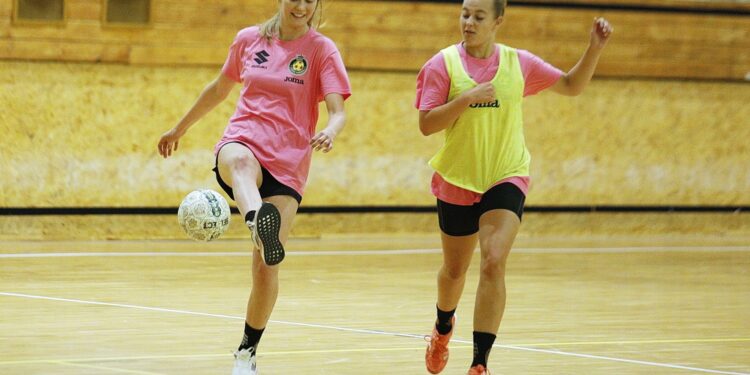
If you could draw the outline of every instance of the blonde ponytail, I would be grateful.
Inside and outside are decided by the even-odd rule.
[[[260,35],[270,41],[275,35],[279,35],[280,31],[280,13],[277,12],[274,16],[264,22],[260,26]]]

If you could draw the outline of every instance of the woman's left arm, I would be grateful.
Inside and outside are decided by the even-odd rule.
[[[337,93],[331,93],[325,96],[325,101],[329,117],[326,128],[317,133],[311,140],[310,143],[311,146],[316,152],[321,150],[325,153],[329,152],[333,147],[334,138],[344,129],[346,118],[344,107],[344,99],[342,95]]]
[[[591,32],[590,43],[586,51],[578,62],[567,74],[563,75],[557,83],[551,87],[551,90],[562,95],[573,96],[579,95],[589,83],[593,75],[602,51],[606,45],[614,29],[605,18],[595,18]]]

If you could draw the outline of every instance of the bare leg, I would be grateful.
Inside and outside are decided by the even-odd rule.
[[[230,143],[223,146],[220,151],[218,157],[219,175],[233,189],[234,197],[243,220],[248,211],[256,210],[260,207],[262,202],[258,188],[262,182],[262,172],[260,164],[251,151],[246,147],[237,143]]]
[[[243,218],[249,211],[256,210],[261,206],[262,202],[258,188],[262,182],[262,170],[259,162],[248,148],[240,144],[230,143],[222,147],[219,153],[218,163],[220,175],[225,182],[232,187],[235,200]],[[257,248],[253,253],[253,263],[252,267],[253,283],[247,306],[246,317],[247,324],[256,329],[262,329],[266,326],[278,296],[278,276],[279,266],[268,266],[262,260]],[[299,204],[294,198],[287,196],[273,196],[264,200],[275,205],[281,216],[281,223],[279,238],[282,243],[286,242]]]
[[[499,209],[489,211],[482,215],[480,219],[479,239],[481,252],[480,277],[476,298],[474,317],[474,331],[496,334],[499,328],[504,312],[506,299],[505,278],[506,262],[515,238],[520,226],[520,221],[516,214],[508,210]]]
[[[258,249],[253,254],[253,282],[250,297],[247,304],[246,321],[250,326],[258,329],[265,328],[277,299],[279,287],[278,278],[279,265],[269,266],[262,261]],[[280,212],[282,221],[279,236],[281,242],[285,244],[291,230],[293,220],[297,212],[298,204],[296,200],[289,196],[274,196],[266,198],[266,202],[272,203]]]
[[[457,307],[464,288],[466,273],[471,261],[474,250],[476,246],[478,237],[477,234],[465,236],[451,236],[441,232],[441,237],[443,249],[443,264],[438,274],[438,296],[437,307],[443,311],[452,311]]]
[[[451,236],[442,232],[441,236],[443,247],[443,264],[438,274],[437,282],[438,286],[438,298],[437,305],[438,309],[436,322],[425,355],[425,364],[428,372],[435,374],[440,373],[446,365],[449,357],[448,345],[453,332],[452,325],[455,321],[450,312],[455,310],[463,291],[466,273],[477,243],[477,234],[462,236]]]

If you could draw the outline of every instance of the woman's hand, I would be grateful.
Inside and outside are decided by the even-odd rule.
[[[490,82],[484,82],[465,92],[469,99],[469,104],[479,104],[491,102],[496,100],[495,86]]]
[[[178,132],[176,128],[173,128],[163,134],[160,139],[158,145],[158,150],[159,154],[165,158],[167,158],[172,155],[172,153],[177,151],[180,137],[181,138],[184,133]]]
[[[329,152],[333,147],[333,142],[336,135],[334,131],[329,128],[326,128],[319,132],[311,139],[310,144],[314,151],[320,151],[322,150],[325,153]]]
[[[614,29],[607,20],[601,17],[594,18],[591,34],[590,45],[595,48],[601,49],[605,47]]]

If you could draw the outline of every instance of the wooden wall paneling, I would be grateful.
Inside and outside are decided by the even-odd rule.
[[[385,30],[406,35],[411,32],[420,34],[436,32],[441,34],[445,29],[458,34],[459,28],[459,20],[460,4],[439,4],[414,2],[358,1],[338,1],[330,5],[325,17],[337,25],[353,30],[361,30],[368,31]]]
[[[644,12],[600,12],[587,10],[549,9],[522,7],[514,7],[509,10],[505,22],[498,35],[499,39],[507,38],[513,39],[545,38],[586,42],[593,17],[601,14],[612,20],[616,28],[615,41],[626,40],[636,41],[643,44],[654,42],[701,44],[706,43],[731,46],[750,46],[750,19],[742,16],[704,16],[692,14],[671,14]],[[393,45],[393,40],[381,39],[391,34],[402,45],[436,47],[430,41],[442,37],[459,41],[458,8],[454,6],[437,8],[410,6],[420,11],[417,16],[389,9],[396,6],[389,6],[386,10],[348,8],[344,10],[337,9],[328,13],[328,25],[323,31],[339,33],[356,33],[360,42],[369,38],[373,43],[381,45]],[[431,25],[426,29],[425,24]]]
[[[736,58],[737,50],[750,45],[750,18],[738,16],[703,16],[699,15],[628,11],[600,12],[593,10],[532,8],[534,7],[511,7],[498,38],[501,42],[520,48],[528,49],[560,65],[573,65],[587,45],[591,19],[597,15],[605,15],[615,24],[616,34],[602,58],[602,63],[613,65],[607,60],[624,61],[618,58],[623,52],[612,53],[612,49],[635,49],[625,58],[638,60],[624,64],[622,69],[613,69],[612,74],[620,76],[657,76],[663,73],[668,77],[675,77],[677,71],[688,72],[688,76],[708,78],[729,78],[735,64],[743,64],[750,69],[747,62]],[[344,34],[349,34],[347,40],[348,62],[360,68],[390,69],[397,67],[404,69],[418,69],[424,62],[424,56],[430,56],[441,48],[460,39],[458,28],[457,9],[454,5],[430,4],[388,4],[388,8],[367,6],[360,3],[347,7],[335,14],[328,13],[334,26],[328,30],[334,40]],[[644,59],[655,59],[670,62],[681,70],[666,69],[653,72],[650,61]],[[717,64],[728,64],[705,72],[694,67]],[[377,56],[404,55],[399,59],[407,65]],[[561,48],[563,57],[547,54],[552,44],[559,53]],[[431,26],[428,30],[423,26],[427,21]],[[395,53],[389,53],[388,49],[395,49]],[[393,25],[404,25],[400,29]]]
[[[100,21],[102,13],[103,5],[104,0],[93,1],[91,0],[66,0],[66,8],[69,21]]]
[[[624,10],[608,10],[510,6],[497,40],[514,47],[527,49],[563,69],[573,66],[587,45],[589,30],[593,16],[604,15],[612,21],[616,29],[613,39],[601,59],[598,74],[618,77],[713,78],[742,80],[750,69],[750,60],[746,51],[750,50],[750,17],[725,15]],[[5,25],[0,31],[0,37],[13,40],[15,46],[26,41],[93,44],[124,43],[139,51],[131,63],[182,64],[215,64],[222,60],[233,37],[240,29],[263,21],[276,11],[276,3],[260,0],[240,1],[154,0],[151,26],[142,28],[126,28],[101,25],[101,3],[93,0],[68,0],[68,21],[63,25]],[[458,21],[459,7],[455,4],[343,0],[325,4],[325,25],[321,31],[337,43],[349,68],[383,70],[418,70],[436,51],[460,40]],[[0,58],[51,58],[49,53],[14,47],[14,54],[3,53]],[[77,60],[74,55],[66,54],[66,61],[87,61],[98,54],[83,53]],[[11,12],[12,1],[0,1],[0,12]],[[158,52],[162,45],[169,47],[164,55],[148,57],[146,52]],[[20,55],[20,51],[30,51],[28,56]],[[69,48],[71,54],[79,49]]]
[[[9,19],[12,17],[13,9],[13,0],[0,0],[0,18],[5,19]]]
[[[135,44],[171,44],[178,43],[198,44],[208,46],[216,45],[227,50],[237,30],[233,28],[215,27],[185,28],[178,25],[156,25],[152,27],[139,28],[127,27],[101,27],[100,24],[87,21],[72,21],[66,26],[65,31],[69,36],[62,40],[70,42],[113,42]],[[10,30],[13,39],[26,40],[60,40],[60,31],[52,28],[15,27]]]
[[[9,38],[11,34],[11,22],[10,18],[0,18],[0,40],[3,40]]]
[[[185,25],[201,25],[205,26],[228,25],[234,25],[240,27],[261,22],[274,14],[277,8],[276,2],[256,2],[202,1],[191,0],[185,1],[162,1],[152,0],[153,23],[165,23]]]
[[[133,28],[148,28],[152,23],[152,0],[130,0],[127,2],[113,2],[109,0],[103,0],[102,4],[101,21],[104,27]]]
[[[33,13],[40,12],[42,13],[24,16],[19,14],[19,0],[10,0],[9,3],[11,19],[13,20],[13,24],[18,25],[45,26],[53,26],[60,27],[64,25],[68,17],[64,0],[60,0],[62,15],[49,13],[47,10],[43,10],[45,3],[36,4],[33,2],[28,3],[31,5],[29,9],[27,9]],[[57,7],[53,10],[57,13]],[[33,18],[28,18],[30,16]]]
[[[645,43],[653,42],[710,43],[725,45],[733,44],[750,46],[748,39],[750,19],[744,16],[725,16],[624,11],[607,11],[603,12],[587,10],[516,7],[509,10],[498,36],[518,38],[539,37],[559,39],[567,38],[587,40],[592,19],[597,16],[603,16],[609,19],[615,27],[614,40],[630,40]],[[458,33],[457,25],[454,32]]]
[[[35,40],[9,40],[0,40],[0,58],[11,59],[37,60],[56,61],[90,61],[94,62],[98,61],[105,62],[124,63],[128,62],[129,47],[125,45],[117,45],[95,42],[88,42],[78,43],[51,41]]]
[[[0,206],[111,206],[162,206],[167,202],[178,202],[190,188],[216,185],[210,171],[213,161],[211,150],[234,110],[237,91],[191,130],[175,157],[164,161],[156,156],[154,146],[162,127],[168,127],[180,118],[206,84],[220,73],[218,64],[206,68],[125,66],[109,64],[73,64],[0,61],[0,100],[9,110],[0,113],[0,160],[6,161],[5,177],[0,180]],[[525,135],[532,154],[533,193],[529,197],[529,205],[655,204],[738,205],[749,204],[750,172],[746,167],[748,156],[750,84],[742,83],[615,79],[594,79],[584,94],[573,99],[545,92],[524,102]],[[419,134],[414,99],[415,74],[351,70],[350,75],[354,94],[347,102],[349,126],[337,141],[337,149],[313,162],[306,198],[307,205],[433,205],[428,191],[431,172],[426,163],[442,143],[442,135],[424,137]],[[159,51],[133,51],[133,59],[148,59],[149,64],[164,63],[153,58],[186,59],[182,64],[195,63],[196,57],[210,55],[211,51],[164,45]],[[118,188],[101,190],[96,179],[104,176]],[[101,138],[109,145],[106,149],[86,146]],[[386,173],[390,178],[373,185],[371,176]],[[111,44],[100,48],[128,48],[124,45]],[[224,53],[211,57],[223,61]],[[319,125],[326,123],[324,110]],[[43,156],[33,150],[47,149]],[[54,107],[38,103],[56,103]]]
[[[223,63],[226,57],[227,49],[214,47],[205,45],[180,45],[158,44],[150,45],[133,45],[129,61],[131,64],[142,65],[218,65]]]

